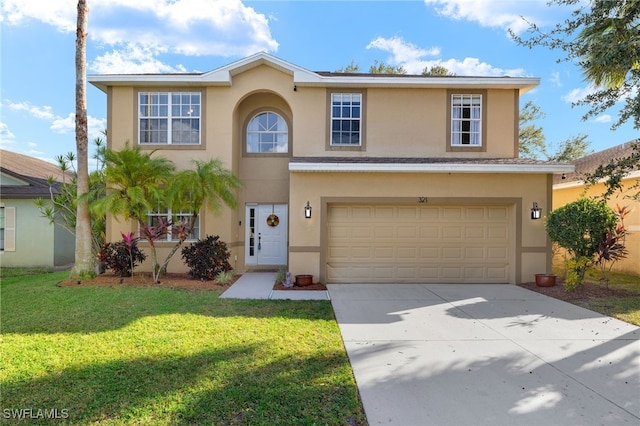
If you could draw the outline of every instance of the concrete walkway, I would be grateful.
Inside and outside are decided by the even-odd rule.
[[[640,329],[627,323],[512,285],[393,285],[330,284],[328,287],[335,313],[355,377],[369,425],[640,425]]]
[[[327,291],[285,290],[273,290],[277,272],[250,272],[244,274],[228,289],[219,298],[256,299],[280,299],[303,300],[329,300],[329,294]]]

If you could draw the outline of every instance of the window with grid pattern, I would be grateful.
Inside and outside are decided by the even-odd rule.
[[[482,146],[482,106],[482,95],[478,94],[453,94],[451,106],[452,110],[451,116],[452,121],[451,126],[451,145],[456,146],[465,145],[478,146]]]
[[[274,112],[264,112],[258,114],[251,119],[247,127],[247,153],[288,153],[288,127],[285,120],[278,114]]]
[[[139,144],[178,144],[195,145],[200,144],[200,134],[201,94],[196,92],[140,92],[139,97]]]
[[[182,211],[174,212],[170,209],[158,204],[156,209],[147,213],[147,224],[150,226],[157,226],[160,221],[176,223],[184,222],[188,223],[191,219],[191,213],[187,211]],[[195,240],[199,239],[199,223],[200,217],[198,216],[195,221],[187,240]],[[166,236],[161,241],[178,241],[177,230],[170,226]]]
[[[361,146],[361,128],[362,94],[356,93],[333,93],[331,96],[331,145],[336,146]]]

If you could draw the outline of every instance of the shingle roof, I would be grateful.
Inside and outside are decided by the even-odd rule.
[[[582,180],[583,176],[586,174],[593,173],[599,166],[608,164],[611,160],[629,157],[634,152],[633,145],[640,143],[640,139],[636,139],[583,157],[573,161],[570,163],[575,165],[575,173],[566,173],[566,178],[562,180],[561,176],[554,176],[554,184],[565,183]]]
[[[0,195],[4,198],[27,198],[50,197],[50,187],[47,179],[52,176],[55,182],[52,188],[55,194],[59,193],[59,188],[63,179],[69,182],[72,176],[68,173],[64,174],[57,166],[48,162],[35,158],[5,150],[0,150],[0,169],[3,173],[20,180],[25,181],[28,185],[4,185],[0,187]]]

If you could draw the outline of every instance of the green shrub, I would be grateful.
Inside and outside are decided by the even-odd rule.
[[[218,273],[215,279],[218,284],[221,285],[225,285],[229,283],[233,278],[234,274],[232,270],[228,271],[226,271]]]
[[[286,269],[282,268],[277,271],[276,280],[278,282],[282,284],[284,284],[286,279],[286,273],[287,273]]]
[[[571,292],[575,291],[578,287],[584,283],[585,274],[591,263],[591,259],[584,257],[580,257],[576,259],[567,259],[566,263],[566,277],[563,285],[567,292]]]
[[[545,226],[551,241],[566,249],[571,258],[567,261],[567,276],[564,287],[569,291],[575,290],[584,280],[585,271],[592,264],[602,242],[610,231],[616,228],[617,218],[612,209],[605,202],[582,198],[550,212],[546,220]]]
[[[606,203],[585,198],[582,198],[550,212],[546,220],[546,228],[550,239],[569,251],[573,258],[585,257],[592,259],[601,241],[609,231],[616,228],[617,218],[613,211]]]
[[[199,240],[183,248],[181,254],[185,263],[189,268],[189,275],[193,278],[207,280],[215,280],[220,273],[233,270],[229,262],[230,253],[227,248],[226,243],[220,240],[219,236],[208,236],[203,240]]]

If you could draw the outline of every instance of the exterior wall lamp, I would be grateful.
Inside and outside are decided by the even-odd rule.
[[[537,202],[533,202],[533,206],[531,210],[531,218],[532,220],[536,220],[541,218],[541,215],[542,209],[539,207]]]
[[[304,208],[304,215],[306,219],[310,219],[311,218],[312,208],[310,205],[309,201],[307,201],[307,203],[305,207]]]

